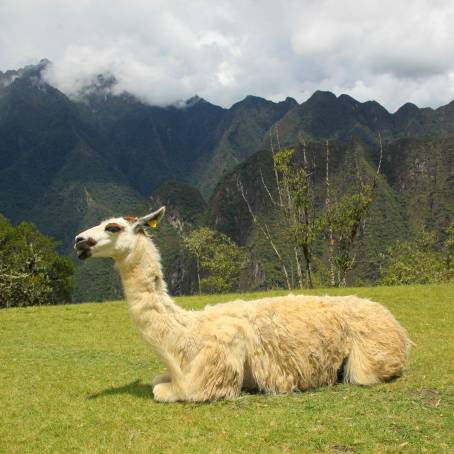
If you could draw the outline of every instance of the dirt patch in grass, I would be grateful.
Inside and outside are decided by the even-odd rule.
[[[329,450],[332,452],[339,453],[356,453],[357,451],[356,449],[350,446],[335,444],[337,445],[333,445],[329,446]]]
[[[412,390],[408,393],[412,398],[416,398],[418,402],[420,402],[424,405],[433,408],[437,408],[444,404],[441,399],[439,391],[429,388],[419,388],[421,389]]]

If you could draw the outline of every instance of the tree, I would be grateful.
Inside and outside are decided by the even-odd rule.
[[[184,242],[189,251],[196,257],[197,270],[199,293],[203,290],[209,293],[224,293],[230,291],[235,288],[238,282],[240,272],[247,264],[247,255],[243,248],[238,247],[228,236],[210,229],[206,227],[202,227],[192,231],[189,235],[184,238]]]
[[[314,245],[320,233],[322,224],[320,217],[316,215],[313,189],[312,172],[309,168],[305,145],[304,144],[299,162],[296,157],[295,149],[290,148],[281,149],[272,155],[276,174],[279,199],[278,206],[282,212],[287,224],[287,230],[292,242],[295,262],[300,288],[313,288],[312,270],[314,253]],[[304,258],[304,280],[301,262],[301,258]]]
[[[345,287],[347,282],[347,274],[353,268],[356,258],[356,252],[354,248],[361,229],[363,228],[363,222],[369,206],[373,199],[371,191],[367,189],[356,194],[343,196],[333,203],[330,211],[326,213],[326,221],[332,235],[332,245],[330,251],[332,255],[329,259],[332,267],[332,276],[331,283],[340,287]]]
[[[380,159],[375,173],[368,179],[363,178],[358,160],[356,158],[356,187],[353,192],[335,197],[331,185],[329,171],[330,149],[326,140],[326,172],[325,179],[326,195],[324,203],[317,198],[315,193],[317,168],[315,155],[308,155],[306,143],[297,148],[280,148],[278,135],[276,129],[277,151],[271,141],[275,186],[270,190],[261,172],[261,178],[263,187],[272,204],[278,210],[278,216],[285,228],[282,232],[289,238],[300,288],[313,288],[313,267],[316,256],[315,251],[325,235],[327,242],[330,282],[331,286],[346,286],[348,272],[354,267],[358,239],[365,226],[365,222],[369,207],[374,198],[381,166],[383,152],[381,139],[379,135],[380,151]],[[289,289],[292,287],[286,265],[288,259],[279,249],[265,219],[261,219],[254,211],[241,181],[237,181],[238,187],[254,222],[268,241],[280,264]]]
[[[55,241],[39,232],[33,224],[24,221],[14,228],[5,217],[0,217],[0,307],[25,306],[35,305],[67,303],[72,300],[74,266],[69,258],[60,256],[55,250],[56,246]]]
[[[202,257],[206,256],[207,250],[207,245],[213,243],[215,236],[215,232],[207,227],[201,227],[201,228],[194,230],[187,236],[183,240],[186,247],[196,258],[196,264],[198,287],[199,294],[201,294],[201,263]]]
[[[315,213],[315,202],[313,188],[313,172],[309,167],[305,145],[303,145],[301,154],[297,154],[295,148],[285,148],[281,149],[279,141],[278,130],[276,129],[277,150],[275,151],[272,135],[270,134],[276,194],[274,195],[267,185],[261,172],[262,184],[272,204],[279,211],[279,217],[285,225],[285,233],[290,239],[298,280],[299,287],[313,288],[312,268],[314,254],[313,249],[322,225]],[[259,218],[253,210],[242,183],[238,181],[238,188],[253,220],[269,243],[278,260],[284,274],[288,289],[292,287],[284,258],[274,239],[267,222]],[[302,263],[304,259],[304,277]]]
[[[375,195],[382,162],[383,150],[381,138],[379,134],[380,154],[377,169],[373,177],[367,181],[363,179],[358,161],[356,158],[356,191],[352,194],[345,194],[332,201],[329,174],[329,144],[327,140],[326,145],[326,195],[324,221],[328,246],[328,259],[330,271],[330,284],[333,286],[346,287],[348,272],[352,270],[356,259],[356,252],[355,247],[358,243],[358,238],[361,232],[365,229],[367,213]]]

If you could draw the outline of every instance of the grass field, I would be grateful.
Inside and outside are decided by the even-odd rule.
[[[316,294],[355,294],[372,298],[386,305],[404,325],[417,346],[412,353],[408,371],[402,378],[391,383],[365,388],[341,385],[286,396],[246,395],[235,401],[224,401],[207,404],[159,404],[152,401],[150,381],[162,368],[154,354],[147,349],[128,317],[126,304],[122,302],[1,310],[0,318],[0,453],[143,453],[166,452],[175,453],[286,452],[311,453],[454,452],[454,286],[387,287],[312,291]],[[177,302],[187,308],[197,308],[232,298],[224,296],[178,298]],[[250,299],[264,294],[240,295]]]

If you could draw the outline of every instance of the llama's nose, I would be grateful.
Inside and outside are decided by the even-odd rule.
[[[75,238],[75,248],[78,249],[88,249],[96,245],[97,241],[90,237],[86,238],[81,236],[79,236]]]

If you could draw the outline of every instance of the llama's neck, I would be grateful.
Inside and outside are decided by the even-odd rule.
[[[147,341],[160,349],[166,346],[173,340],[177,339],[184,334],[185,328],[192,315],[176,305],[167,293],[167,289],[162,272],[159,253],[151,242],[145,236],[139,235],[135,247],[125,258],[116,261],[116,265],[121,277],[131,316]]]

